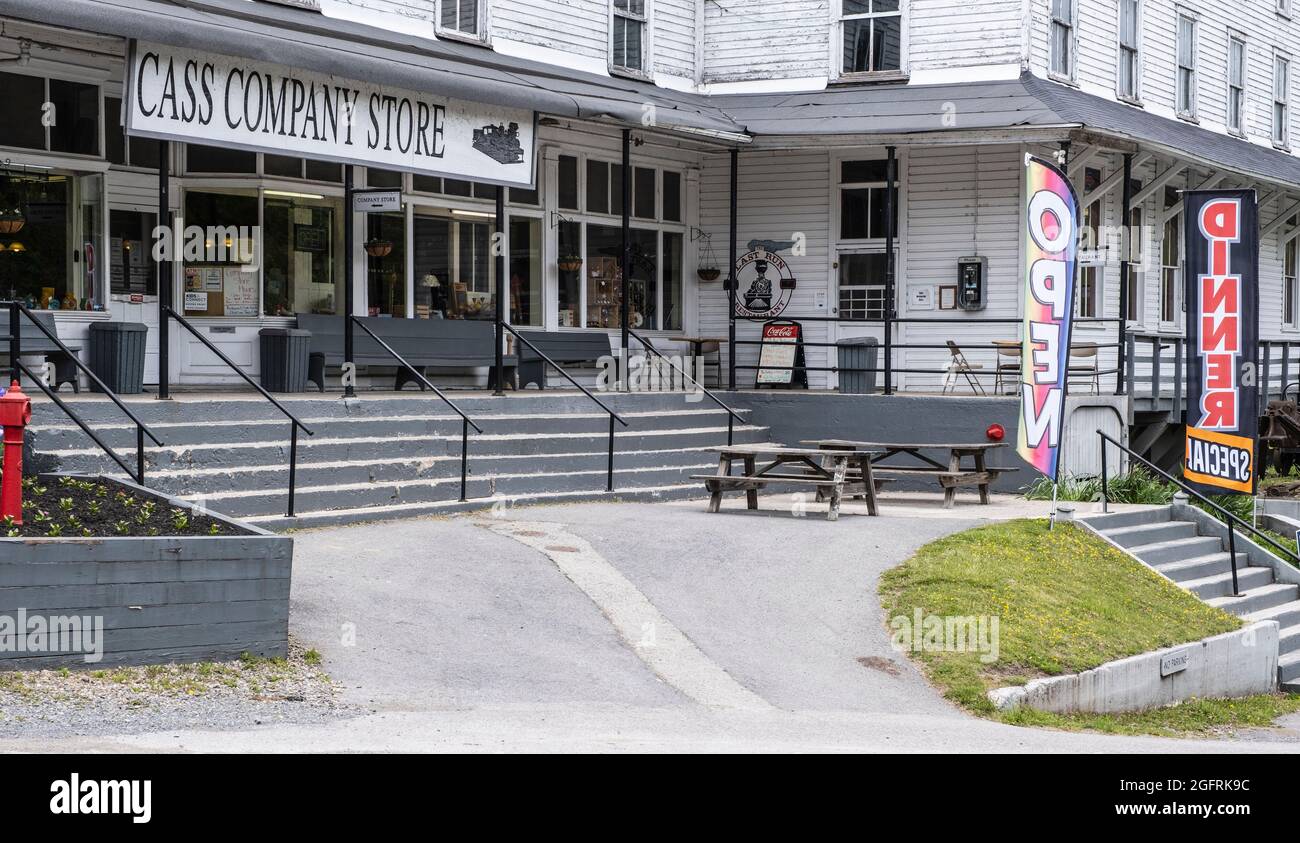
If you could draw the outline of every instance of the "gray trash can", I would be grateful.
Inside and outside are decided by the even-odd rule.
[[[845,338],[837,342],[838,366],[838,391],[845,394],[863,394],[876,392],[877,378],[878,341],[873,337]],[[871,370],[869,371],[845,371],[847,370]]]
[[[308,377],[311,331],[288,328],[266,328],[259,331],[260,345],[260,380],[263,387],[271,392],[305,392]]]
[[[143,382],[146,342],[148,327],[142,323],[118,322],[95,322],[89,326],[89,367],[103,382],[108,389],[118,394],[137,394],[143,392]],[[99,388],[92,382],[91,389],[98,392]]]

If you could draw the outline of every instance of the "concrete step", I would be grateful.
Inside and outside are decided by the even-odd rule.
[[[1108,529],[1103,531],[1107,538],[1124,548],[1132,548],[1189,538],[1197,535],[1197,527],[1194,523],[1181,521],[1161,521],[1151,523]]]
[[[300,511],[293,520],[277,515],[258,516],[244,519],[266,529],[277,531],[399,519],[427,515],[447,515],[462,512],[497,509],[513,509],[528,506],[578,502],[663,501],[703,498],[706,494],[701,484],[691,483],[657,487],[627,487],[612,493],[601,491],[580,491],[520,496],[499,495],[495,497],[475,499],[466,502],[452,501],[401,503],[382,506],[320,511]]]
[[[444,456],[383,461],[299,461],[296,480],[301,487],[338,484],[398,482],[419,479],[460,478],[460,456],[458,450]],[[282,490],[288,485],[288,462],[263,465],[173,468],[148,474],[147,481],[152,488],[178,494],[216,494],[233,491]],[[470,477],[499,474],[517,474],[542,471],[604,471],[609,456],[605,450],[574,454],[536,454],[527,456],[477,453],[471,445],[467,467]],[[710,468],[716,467],[716,457],[706,446],[688,449],[664,449],[616,452],[616,470],[623,470],[708,464]]]
[[[1300,684],[1300,653],[1293,652],[1279,658],[1279,683],[1286,685],[1293,685]],[[1288,689],[1294,691],[1295,688]]]
[[[460,436],[461,420],[456,416],[438,413],[425,415],[363,416],[343,418],[321,417],[304,418],[303,422],[320,438]],[[160,423],[150,427],[167,447],[281,440],[288,436],[288,420],[280,416],[261,420],[195,420]],[[573,433],[608,433],[609,415],[602,412],[589,413],[499,414],[476,419],[484,433],[491,435]],[[624,417],[629,423],[629,430],[654,431],[700,427],[725,427],[728,415],[719,408],[679,409],[668,411],[627,413]],[[28,433],[33,448],[41,452],[94,449],[94,442],[79,428],[70,423],[29,426]],[[96,434],[112,448],[132,451],[136,443],[136,428],[132,423],[95,425]]]
[[[459,454],[461,436],[366,437],[299,437],[299,459],[303,461],[383,461]],[[150,469],[263,465],[287,462],[289,455],[289,441],[287,429],[280,439],[146,449],[146,459]],[[596,434],[576,433],[484,435],[470,434],[470,453],[525,455],[547,453],[588,453],[608,448],[608,432]],[[726,426],[674,430],[642,431],[620,428],[615,431],[615,452],[718,446],[727,443]],[[42,454],[55,462],[59,471],[83,472],[100,470],[110,462],[95,445],[85,449],[46,451]],[[734,427],[734,443],[766,442],[768,429],[745,425]]]
[[[1080,517],[1101,532],[1140,525],[1171,521],[1171,509],[1166,506],[1106,513],[1089,514]]]
[[[1300,602],[1285,603],[1257,611],[1253,611],[1243,616],[1243,620],[1249,623],[1253,623],[1266,620],[1276,620],[1283,629],[1293,626],[1300,626]]]
[[[1179,584],[1219,574],[1230,572],[1230,553],[1220,552],[1201,557],[1162,563],[1154,566],[1157,570]],[[1250,563],[1248,555],[1239,551],[1237,557],[1239,571]]]
[[[456,502],[459,496],[459,476],[452,478],[401,481],[394,483],[367,483],[324,486],[299,486],[296,490],[296,508],[306,512],[365,507],[380,507],[404,503]],[[606,487],[607,475],[604,467],[593,471],[479,476],[467,482],[467,497],[488,498],[498,495],[513,497],[575,492],[602,493]],[[242,491],[208,495],[184,495],[186,499],[201,503],[205,507],[237,518],[277,514],[284,511],[287,499],[287,489]],[[704,463],[690,466],[615,471],[615,487],[661,487],[685,484],[690,475],[713,469],[713,464]]]
[[[1128,548],[1127,549],[1143,561],[1154,566],[1163,563],[1205,556],[1221,552],[1224,548],[1220,539],[1216,537],[1193,536],[1185,538]]]
[[[1278,583],[1252,589],[1237,597],[1230,596],[1211,598],[1205,602],[1239,616],[1243,616],[1267,609],[1278,607],[1297,600],[1300,595],[1300,586]]]
[[[1203,599],[1231,596],[1233,592],[1232,572],[1230,571],[1180,583],[1185,588]],[[1238,569],[1238,589],[1243,592],[1273,584],[1273,573],[1271,568],[1246,566]]]
[[[1300,651],[1300,623],[1281,628],[1279,635],[1279,653],[1283,655],[1297,651]]]

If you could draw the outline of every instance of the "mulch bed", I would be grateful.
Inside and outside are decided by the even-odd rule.
[[[193,510],[172,507],[162,498],[126,489],[118,485],[97,478],[61,477],[29,477],[24,479],[23,525],[0,520],[0,538],[56,537],[71,538],[241,535],[243,531]]]

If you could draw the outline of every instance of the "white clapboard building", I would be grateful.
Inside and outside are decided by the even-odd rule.
[[[80,341],[97,320],[149,325],[148,383],[226,384],[235,376],[200,343],[173,330],[159,354],[158,267],[149,253],[162,173],[169,212],[199,226],[256,231],[255,255],[226,261],[204,254],[164,264],[163,289],[224,354],[256,375],[258,330],[294,325],[295,314],[341,315],[354,278],[353,313],[417,319],[495,317],[499,272],[508,276],[509,321],[551,331],[622,331],[623,247],[626,227],[631,283],[626,287],[629,326],[668,347],[673,337],[730,338],[728,263],[741,263],[736,295],[750,316],[734,322],[736,343],[723,342],[719,382],[753,386],[763,316],[803,321],[810,388],[835,389],[842,377],[834,342],[875,338],[878,386],[895,392],[1005,391],[1015,375],[996,376],[1013,358],[994,344],[1019,339],[1023,160],[1027,152],[1063,161],[1083,202],[1086,229],[1094,236],[1078,278],[1075,393],[1129,393],[1159,437],[1182,332],[1180,190],[1208,186],[1254,187],[1261,201],[1261,335],[1269,345],[1272,392],[1300,368],[1300,160],[1293,153],[1292,62],[1300,58],[1290,0],[0,0],[0,185],[9,206],[20,198],[31,217],[20,249],[0,253],[3,293],[54,311],[60,335]],[[325,104],[359,94],[358,133],[378,130],[381,144],[325,139]],[[400,190],[400,201],[377,214],[344,207],[347,173],[357,189]],[[419,155],[462,123],[475,123],[474,146]],[[770,296],[747,297],[763,251]],[[450,105],[422,122],[420,97]],[[463,373],[461,383],[483,383],[486,370]]]

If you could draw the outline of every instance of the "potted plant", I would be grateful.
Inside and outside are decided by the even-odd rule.
[[[704,242],[701,250],[700,263],[696,273],[699,279],[704,282],[716,281],[721,275],[721,271],[717,263],[717,259],[711,244],[711,235],[700,233],[700,237]]]
[[[561,254],[557,261],[557,266],[560,271],[567,272],[577,272],[581,270],[583,260],[581,256],[573,253]]]

